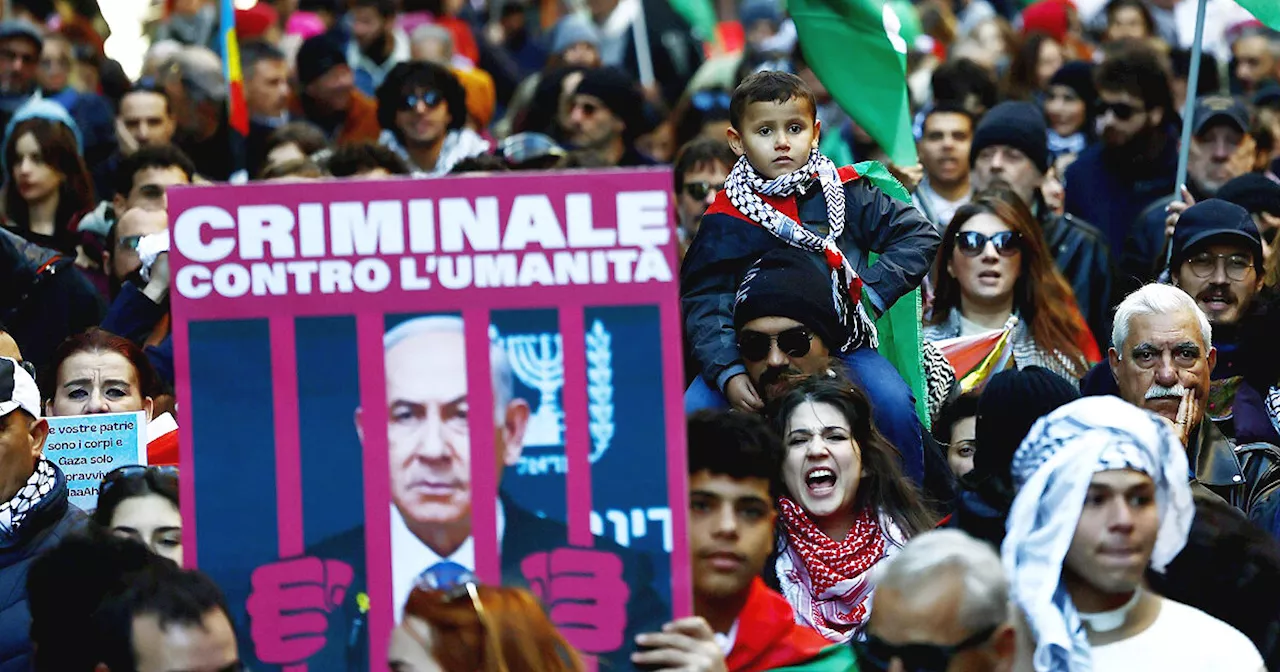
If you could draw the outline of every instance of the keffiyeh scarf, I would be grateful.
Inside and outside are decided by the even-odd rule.
[[[784,497],[779,503],[786,536],[786,552],[780,556],[777,568],[782,591],[796,610],[797,621],[813,628],[831,641],[848,641],[861,630],[870,614],[872,588],[868,571],[887,555],[894,544],[888,543],[875,513],[868,510],[861,510],[844,540],[837,542],[823,533],[797,503]]]
[[[448,174],[461,160],[489,152],[491,146],[489,142],[468,128],[448,131],[443,143],[435,166],[429,170],[425,170],[414,163],[407,150],[390,130],[383,130],[379,136],[378,143],[390,149],[402,158],[413,170],[414,177],[436,177]]]
[[[17,533],[30,512],[48,495],[54,490],[57,480],[56,473],[52,465],[47,459],[40,458],[33,473],[21,489],[9,500],[0,504],[0,537],[8,538]]]
[[[1001,558],[1011,582],[1011,595],[1025,613],[1036,647],[1032,661],[1037,672],[1089,672],[1093,668],[1085,626],[1062,581],[1062,566],[1072,541],[1094,473],[1127,468],[1148,474],[1155,483],[1160,525],[1150,564],[1159,573],[1184,547],[1194,514],[1185,450],[1168,425],[1154,414],[1112,397],[1086,397],[1064,406],[1037,421],[1013,457],[1011,472],[1018,493],[1011,507]]]
[[[1269,389],[1264,401],[1269,419],[1273,427],[1280,434],[1280,387],[1273,386]]]
[[[879,347],[874,324],[861,304],[862,282],[849,261],[835,243],[844,231],[846,207],[844,188],[834,163],[815,149],[805,164],[794,171],[768,181],[754,169],[744,155],[737,161],[725,183],[726,196],[738,211],[787,244],[823,255],[832,276],[833,304],[842,305],[839,294],[842,286],[848,287],[853,315],[840,315],[851,331],[851,340],[838,350],[845,351],[866,345]],[[828,217],[828,232],[825,237],[812,232],[762,199],[759,195],[786,198],[806,192],[816,179],[822,190]]]

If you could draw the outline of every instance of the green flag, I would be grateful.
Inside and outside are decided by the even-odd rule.
[[[797,30],[799,44],[809,66],[839,104],[885,151],[893,162],[899,165],[914,165],[917,161],[905,75],[907,44],[901,34],[903,24],[894,9],[895,3],[882,0],[788,0],[788,10]]]
[[[1280,0],[1237,0],[1238,4],[1254,15],[1254,17],[1274,30],[1280,30]]]
[[[669,4],[691,27],[695,36],[702,42],[710,42],[716,40],[717,22],[717,16],[711,0],[669,0]]]
[[[917,288],[899,299],[876,322],[879,345],[878,351],[895,367],[911,389],[916,401],[918,417],[926,431],[930,428],[927,387],[923,361],[921,326],[921,291]],[[909,205],[913,201],[905,187],[880,163],[869,161],[853,165],[859,175],[892,197]],[[869,263],[874,264],[878,255],[870,254]]]

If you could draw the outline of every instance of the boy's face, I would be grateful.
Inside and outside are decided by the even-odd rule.
[[[765,179],[773,179],[796,170],[806,163],[811,151],[819,145],[820,123],[815,120],[815,112],[806,100],[794,96],[785,102],[761,101],[750,103],[742,116],[740,129],[730,128],[727,133],[730,146],[738,156],[746,155],[749,162]]]

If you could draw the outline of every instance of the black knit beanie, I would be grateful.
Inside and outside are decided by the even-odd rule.
[[[1093,64],[1083,61],[1073,61],[1065,64],[1053,75],[1049,83],[1051,85],[1061,85],[1072,89],[1076,94],[1086,105],[1086,111],[1090,110],[1097,97],[1096,91],[1093,81]]]
[[[297,76],[300,84],[305,87],[326,74],[335,67],[347,64],[345,51],[341,42],[333,34],[325,33],[306,40],[301,46],[297,55]]]
[[[626,73],[616,68],[608,67],[600,67],[585,71],[582,78],[575,91],[576,94],[588,95],[598,98],[606,108],[625,124],[624,136],[629,140],[637,137],[646,131],[645,102],[643,95],[634,80]]]
[[[997,145],[1005,145],[1018,149],[1030,159],[1042,173],[1047,172],[1049,167],[1049,158],[1046,121],[1041,110],[1030,102],[1008,101],[995,106],[983,116],[973,136],[970,154],[970,165],[974,165],[977,157],[984,148]]]
[[[768,252],[748,270],[736,294],[733,313],[735,330],[739,331],[750,321],[763,317],[785,317],[800,323],[816,334],[831,353],[840,353],[849,340],[850,332],[841,318],[841,314],[848,315],[848,310],[838,310],[833,299],[833,287],[830,273],[820,255],[785,245]],[[842,299],[848,307],[848,294],[843,292]]]
[[[974,471],[993,476],[1004,481],[1010,480],[1010,466],[1015,452],[1036,421],[1053,410],[1082,396],[1074,384],[1049,370],[1038,366],[1029,366],[1023,369],[1004,371],[995,375],[988,381],[979,398],[975,432],[975,438],[978,447],[974,459]]]

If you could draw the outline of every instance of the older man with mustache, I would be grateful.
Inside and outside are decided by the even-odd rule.
[[[1109,361],[1123,400],[1153,412],[1174,426],[1187,451],[1193,484],[1202,494],[1211,492],[1247,514],[1256,523],[1275,534],[1280,530],[1280,447],[1264,443],[1236,444],[1231,417],[1221,418],[1205,413],[1209,403],[1210,377],[1219,356],[1213,345],[1210,321],[1194,299],[1180,288],[1152,283],[1129,295],[1117,308],[1113,331],[1113,346],[1109,351]]]

